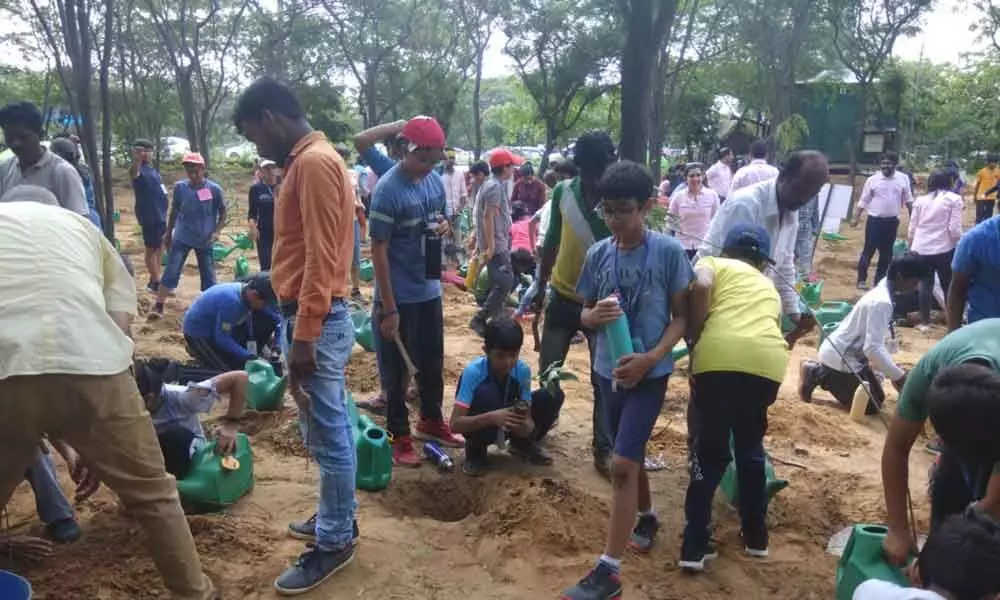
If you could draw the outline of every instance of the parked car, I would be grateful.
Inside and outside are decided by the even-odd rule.
[[[190,143],[187,139],[174,136],[167,136],[160,139],[160,157],[164,160],[180,160],[183,156],[191,151]]]
[[[227,160],[235,161],[244,160],[253,160],[257,158],[257,150],[254,144],[247,142],[243,142],[233,146],[226,147],[224,150],[224,155]]]

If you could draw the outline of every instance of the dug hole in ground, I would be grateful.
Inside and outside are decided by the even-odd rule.
[[[361,543],[355,563],[308,597],[458,600],[553,598],[588,570],[604,546],[611,485],[596,474],[591,463],[591,402],[586,345],[573,345],[567,364],[581,381],[564,383],[567,400],[548,445],[556,461],[552,468],[534,468],[506,459],[499,471],[481,479],[439,473],[430,464],[416,470],[396,469],[389,489],[376,493],[358,492]],[[665,405],[649,445],[648,455],[665,459],[666,469],[650,475],[655,506],[663,522],[657,544],[649,556],[626,555],[623,570],[628,598],[638,600],[727,598],[816,600],[833,598],[836,558],[824,552],[830,536],[854,522],[885,522],[879,465],[885,426],[874,417],[859,425],[844,412],[823,402],[833,398],[819,390],[812,405],[798,401],[798,363],[814,356],[819,338],[813,333],[796,346],[777,402],[769,411],[770,427],[765,445],[775,459],[778,476],[791,482],[770,507],[771,557],[763,561],[745,558],[738,535],[738,516],[719,493],[715,506],[715,533],[721,557],[700,577],[684,576],[676,566],[683,527],[683,500],[686,487],[686,358],[678,364]],[[189,518],[205,569],[227,598],[273,598],[272,581],[304,548],[284,534],[288,521],[308,517],[316,507],[318,467],[309,462],[299,436],[294,406],[289,397],[283,412],[249,415],[243,428],[252,438],[256,476],[255,489],[227,512]],[[84,536],[74,545],[59,547],[49,561],[20,572],[33,583],[36,599],[146,600],[169,598],[149,558],[138,524],[122,513],[113,494],[105,488],[77,509]],[[152,299],[143,289],[140,294],[140,316],[135,327],[138,355],[188,360],[180,328],[183,311],[198,293],[199,282],[192,254],[176,298],[169,300],[165,318],[152,324],[144,321]],[[458,376],[466,362],[481,353],[481,341],[466,327],[476,307],[470,295],[448,286],[445,292],[445,415],[449,414]],[[856,300],[855,266],[864,231],[843,226],[847,241],[819,243],[815,267],[825,281],[824,300]],[[141,240],[131,209],[132,197],[125,177],[116,181],[117,202],[122,214],[117,233],[137,269],[137,286],[145,287]],[[347,373],[348,386],[358,400],[379,391],[374,356],[356,346]],[[911,485],[919,531],[927,531],[926,472],[931,460],[918,443],[910,459]],[[899,364],[909,369],[946,331],[940,323],[924,334],[908,327],[900,330]],[[20,486],[8,507],[14,534],[42,534],[29,486]],[[229,197],[241,199],[229,232],[243,231],[248,175],[225,188]],[[527,327],[523,358],[535,370],[538,364]],[[218,281],[232,281],[233,257],[218,267]],[[895,408],[896,393],[887,384],[887,416]],[[67,492],[72,485],[64,470],[60,474]],[[805,468],[783,465],[780,460],[791,460]]]

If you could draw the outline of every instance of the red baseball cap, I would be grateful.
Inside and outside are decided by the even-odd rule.
[[[411,149],[418,148],[439,148],[443,149],[446,145],[446,137],[444,132],[439,123],[432,117],[422,115],[411,118],[404,126],[400,134],[404,138],[410,143]]]
[[[516,155],[504,148],[498,148],[491,151],[489,159],[489,164],[491,168],[502,167],[513,165],[515,166],[520,165],[524,162],[523,158]]]
[[[200,153],[196,152],[191,152],[184,155],[182,159],[182,164],[189,164],[196,165],[205,166],[205,161],[203,157]]]

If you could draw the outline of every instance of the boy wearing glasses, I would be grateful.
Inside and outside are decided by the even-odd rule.
[[[681,245],[674,238],[646,229],[645,217],[652,203],[654,183],[646,168],[629,160],[610,165],[598,183],[602,214],[613,236],[589,248],[576,291],[585,300],[581,318],[585,326],[598,332],[595,368],[614,449],[612,464],[613,504],[606,546],[594,569],[561,597],[566,600],[609,600],[621,598],[620,561],[627,544],[643,553],[650,549],[660,524],[652,507],[648,478],[643,468],[645,447],[661,409],[673,365],[670,352],[686,331],[687,290],[693,276],[689,261]],[[624,314],[627,318],[634,352],[613,361],[606,326]]]

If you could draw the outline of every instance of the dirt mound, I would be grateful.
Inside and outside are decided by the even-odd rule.
[[[606,503],[572,485],[567,480],[546,478],[541,480],[499,482],[499,489],[492,495],[489,508],[477,521],[477,529],[480,535],[506,538],[506,546],[509,551],[522,554],[527,550],[558,556],[571,556],[601,547],[605,534],[608,507]]]
[[[375,354],[361,351],[358,345],[352,353],[346,369],[346,379],[348,387],[353,391],[368,394],[379,390],[380,386]],[[365,399],[356,395],[355,402]]]
[[[269,446],[279,455],[299,457],[308,457],[309,453],[302,439],[297,413],[290,408],[275,414],[274,420],[269,423],[265,422],[261,424],[261,428],[255,438],[255,442]]]

